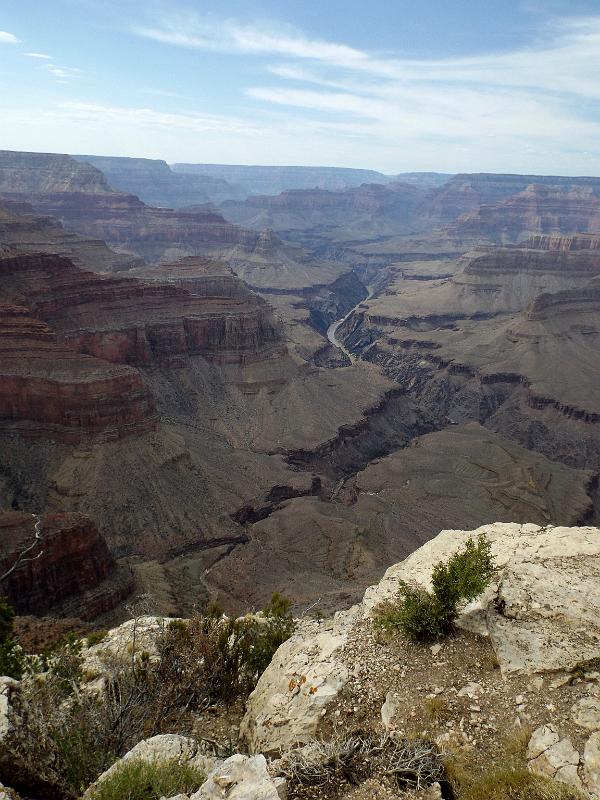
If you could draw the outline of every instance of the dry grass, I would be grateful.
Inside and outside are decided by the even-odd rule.
[[[424,702],[424,715],[428,721],[438,725],[445,722],[450,718],[452,713],[447,700],[442,696],[439,695],[431,698],[427,698]]]

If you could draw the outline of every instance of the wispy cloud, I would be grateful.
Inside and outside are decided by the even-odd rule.
[[[56,77],[58,83],[68,83],[71,78],[78,76],[81,72],[81,70],[77,68],[71,68],[58,66],[52,62],[45,65],[47,70],[55,79]]]
[[[28,52],[23,54],[25,55],[25,56],[36,59],[48,60],[52,60],[52,56],[51,56],[47,54],[34,52]]]
[[[600,15],[547,21],[529,45],[504,51],[444,58],[406,58],[358,49],[339,42],[314,38],[289,26],[271,23],[244,24],[232,19],[221,20],[196,14],[173,13],[171,6],[169,15],[156,19],[153,24],[135,28],[135,34],[174,46],[256,57],[262,64],[269,79],[262,85],[242,85],[241,92],[255,104],[255,115],[278,114],[278,133],[285,137],[287,129],[320,131],[334,142],[336,137],[355,138],[388,152],[430,152],[430,168],[441,152],[451,152],[463,159],[475,155],[474,168],[482,168],[481,159],[514,162],[542,160],[573,164],[577,153],[580,165],[591,159],[600,170]],[[274,58],[286,57],[283,63],[273,63]]]
[[[246,54],[281,54],[290,57],[313,59],[351,66],[367,58],[366,54],[354,48],[341,44],[307,37],[290,26],[282,25],[265,25],[261,26],[243,25],[233,20],[217,21],[191,13],[185,14],[178,13],[164,18],[155,26],[134,26],[133,31],[138,35],[164,43],[191,48],[205,49]]]
[[[0,31],[0,44],[17,44],[21,41],[13,34],[5,31]]]
[[[159,129],[167,131],[184,130],[199,133],[210,131],[261,133],[259,125],[249,125],[246,120],[226,116],[189,113],[169,113],[143,107],[112,106],[94,103],[76,102],[65,102],[60,105],[58,113],[60,117],[75,121],[106,125],[114,123],[129,126],[134,130],[147,129]]]

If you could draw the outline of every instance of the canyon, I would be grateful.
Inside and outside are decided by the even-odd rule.
[[[418,174],[392,177],[344,172],[245,169],[84,156],[73,157],[3,152],[0,159],[0,506],[8,515],[60,515],[86,521],[90,554],[101,540],[112,562],[97,570],[131,569],[128,590],[162,614],[186,614],[216,599],[232,612],[263,606],[274,590],[289,596],[297,609],[316,603],[326,611],[357,602],[368,584],[443,528],[471,528],[494,522],[579,525],[599,520],[600,250],[599,179],[543,176]],[[98,614],[123,613],[124,592],[111,600]],[[59,591],[48,609],[60,607]],[[68,563],[68,548],[56,547]]]

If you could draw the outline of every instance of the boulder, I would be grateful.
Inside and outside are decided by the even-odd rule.
[[[198,791],[191,796],[191,800],[221,800],[225,797],[229,800],[285,800],[285,782],[281,779],[272,779],[267,770],[267,762],[263,755],[248,756],[236,754],[225,761],[211,772],[206,781]]]
[[[246,712],[240,728],[240,736],[246,743],[251,753],[261,752],[274,755],[309,740],[316,732],[319,721],[327,706],[336,696],[348,677],[348,670],[339,657],[339,652],[346,643],[356,616],[356,609],[336,614],[333,622],[321,624],[313,621],[303,621],[293,636],[279,648],[248,699]]]
[[[578,767],[580,760],[580,755],[568,737],[562,737],[551,724],[534,730],[527,749],[528,767],[531,772],[569,784],[581,790],[582,784],[578,774]]]
[[[380,602],[395,598],[400,581],[412,582],[429,589],[432,568],[438,561],[445,561],[472,536],[485,535],[490,542],[498,572],[484,593],[464,609],[457,622],[459,627],[490,636],[503,674],[516,671],[526,673],[567,670],[597,656],[600,650],[600,530],[592,527],[571,528],[509,523],[493,523],[472,531],[446,530],[425,544],[402,562],[389,568],[379,584],[366,590],[362,613],[369,616]]]
[[[101,642],[83,651],[83,672],[87,680],[91,681],[104,675],[106,671],[106,665],[112,661],[123,661],[139,656],[143,653],[148,653],[151,658],[156,656],[156,640],[173,618],[154,616],[144,616],[128,620],[117,627],[109,630]]]
[[[341,654],[357,623],[372,616],[380,602],[395,599],[401,580],[431,589],[431,571],[438,562],[447,560],[471,538],[482,534],[490,541],[497,572],[487,589],[463,610],[456,624],[464,629],[489,636],[503,674],[518,673],[568,672],[594,659],[600,651],[600,530],[592,527],[569,528],[510,523],[493,523],[472,531],[446,530],[411,554],[407,559],[389,568],[380,583],[367,589],[362,604],[337,614],[329,625],[303,620],[294,636],[280,647],[249,699],[240,732],[251,753],[275,754],[308,741],[317,731],[321,717],[349,678],[349,668]],[[556,776],[577,784],[573,751],[567,758],[562,744],[556,755],[565,755],[565,763],[555,769]],[[467,696],[476,696],[479,687],[472,685],[460,691]],[[554,759],[554,750],[545,760]]]
[[[161,734],[140,742],[102,774],[85,792],[83,800],[93,797],[95,789],[108,778],[117,773],[124,763],[131,760],[139,760],[147,762],[165,762],[175,759],[180,763],[196,767],[207,774],[216,767],[218,763],[215,759],[203,753],[195,740],[187,737],[175,734]]]

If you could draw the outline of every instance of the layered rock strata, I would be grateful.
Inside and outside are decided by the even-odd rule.
[[[107,544],[89,518],[79,514],[48,514],[41,517],[20,512],[0,512],[0,574],[7,573],[17,561],[20,553],[35,540],[35,534],[39,529],[40,541],[3,583],[3,590],[18,615],[45,615],[76,616],[84,620],[93,619],[114,608],[130,594],[133,588],[133,579],[129,568],[117,565],[108,549]]]

